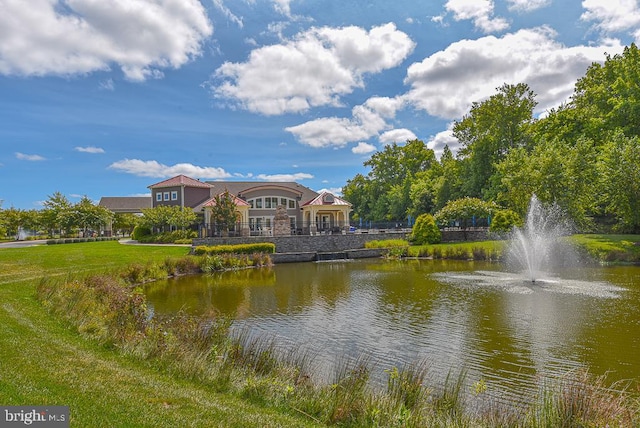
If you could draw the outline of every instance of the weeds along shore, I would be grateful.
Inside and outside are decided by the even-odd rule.
[[[431,379],[444,377],[430,375],[428,362],[400,367],[390,367],[382,374],[372,372],[371,360],[365,356],[353,360],[345,359],[337,364],[331,382],[317,382],[314,378],[314,355],[306,350],[281,348],[274,337],[255,336],[246,331],[231,331],[232,320],[215,313],[198,316],[179,313],[172,316],[154,317],[150,315],[141,286],[144,282],[169,276],[256,265],[268,265],[268,257],[252,255],[206,255],[169,258],[162,262],[133,263],[115,272],[42,278],[37,287],[37,297],[43,306],[87,339],[181,380],[196,382],[215,394],[241,399],[274,411],[300,418],[311,424],[346,426],[375,426],[544,427],[553,426],[576,427],[589,426],[632,427],[640,425],[640,401],[637,392],[623,385],[607,385],[604,377],[591,376],[587,371],[572,372],[552,384],[541,385],[535,393],[520,400],[525,406],[515,407],[493,400],[500,391],[488,391],[481,379],[468,388],[464,373],[449,373],[443,386]],[[383,385],[372,383],[372,376],[385,378]]]

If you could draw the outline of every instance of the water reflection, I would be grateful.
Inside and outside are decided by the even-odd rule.
[[[499,386],[509,393],[533,385],[540,377],[553,376],[584,365],[596,374],[610,373],[611,379],[640,379],[640,365],[636,363],[640,350],[640,267],[590,268],[564,272],[557,278],[535,286],[507,281],[508,274],[497,265],[476,262],[416,261],[391,262],[369,260],[360,261],[279,265],[269,269],[228,272],[214,276],[194,276],[155,283],[146,288],[150,305],[157,313],[171,313],[181,309],[195,314],[213,309],[236,318],[235,328],[248,328],[255,334],[274,334],[284,342],[311,349],[317,355],[318,373],[330,377],[332,364],[345,354],[356,357],[363,353],[372,356],[382,369],[422,360],[428,361],[434,373],[444,378],[451,369],[455,373],[464,367],[471,382],[482,378],[491,386]]]

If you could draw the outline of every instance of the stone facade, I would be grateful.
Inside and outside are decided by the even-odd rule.
[[[273,235],[276,237],[287,236],[291,236],[291,225],[289,216],[287,212],[287,207],[283,205],[278,205],[276,208],[276,213],[273,219],[274,224]]]

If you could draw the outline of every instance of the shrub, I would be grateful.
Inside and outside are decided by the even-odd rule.
[[[386,240],[374,240],[365,242],[365,248],[372,249],[384,249],[391,248],[406,247],[409,245],[407,241],[402,239],[388,239]]]
[[[176,241],[182,241],[182,243],[186,243],[190,244],[192,243],[191,239],[197,237],[197,233],[195,231],[183,230],[175,230],[177,231],[158,233],[160,234],[150,234],[142,236],[137,240],[141,242],[148,243],[179,243]]]
[[[192,239],[188,238],[189,239],[178,239],[173,242],[176,244],[192,244]]]
[[[147,227],[140,226],[135,226],[131,235],[132,239],[139,241],[143,239],[145,237],[151,235],[151,230]]]
[[[193,251],[195,255],[205,255],[228,254],[244,254],[265,253],[270,254],[275,253],[275,244],[271,243],[258,243],[254,244],[225,245],[209,246],[197,246]]]
[[[191,256],[184,256],[186,257],[174,258],[167,258],[164,263],[164,267],[168,275],[174,275],[172,276],[180,275],[201,273],[200,262],[199,258]]]
[[[410,239],[414,245],[433,244],[441,242],[441,232],[436,223],[435,218],[430,214],[423,214],[418,216],[414,225]]]
[[[504,209],[496,212],[491,222],[490,231],[496,233],[505,233],[511,231],[514,227],[518,227],[522,226],[522,220],[519,215],[515,212],[508,209]]]

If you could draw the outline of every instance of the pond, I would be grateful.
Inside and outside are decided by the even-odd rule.
[[[492,391],[500,391],[500,397],[521,397],[522,391],[534,388],[541,379],[554,378],[579,367],[587,367],[592,374],[606,375],[609,381],[640,379],[640,266],[584,267],[556,272],[546,280],[527,282],[505,271],[500,264],[473,262],[426,260],[391,261],[368,259],[356,261],[283,264],[267,269],[254,269],[165,280],[149,285],[146,292],[151,309],[156,313],[171,314],[182,309],[192,313],[203,313],[212,309],[235,318],[234,328],[247,328],[252,334],[272,334],[282,345],[306,348],[316,357],[318,376],[329,379],[333,365],[342,358],[368,355],[379,372],[414,362],[426,362],[432,378],[465,372],[468,383],[483,380]]]

